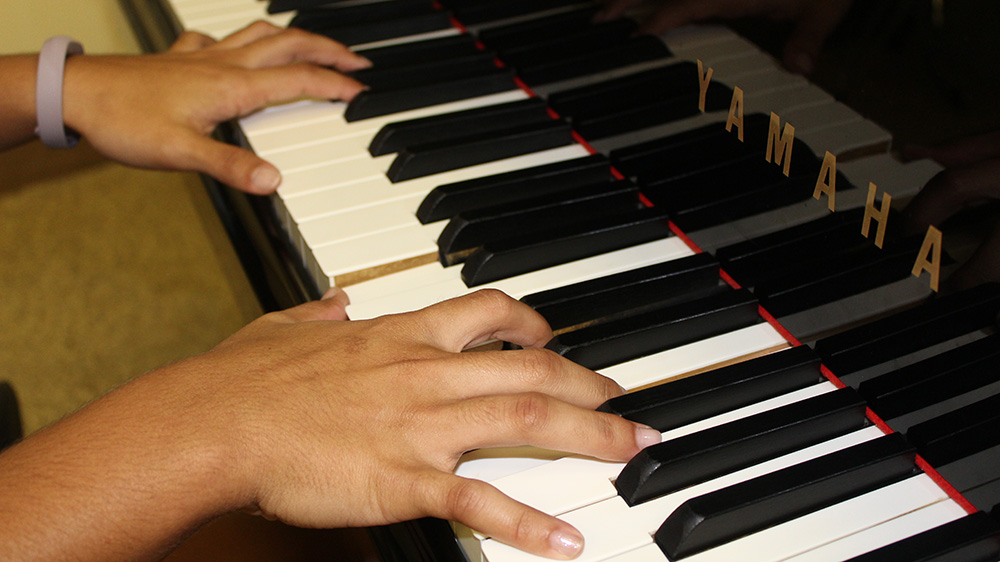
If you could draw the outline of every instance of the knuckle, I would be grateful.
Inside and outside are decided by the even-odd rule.
[[[552,407],[550,401],[546,396],[539,393],[527,393],[514,397],[511,406],[512,411],[510,418],[516,429],[526,436],[536,433],[546,427],[552,414]]]
[[[520,350],[521,362],[521,371],[526,383],[536,388],[548,386],[560,371],[560,356],[550,350],[539,348]]]
[[[475,482],[467,479],[459,479],[449,487],[445,495],[443,508],[448,518],[455,520],[466,520],[473,514],[481,512],[485,506],[485,498],[479,492],[478,487]]]
[[[516,301],[501,291],[494,289],[483,289],[471,294],[469,298],[473,299],[477,305],[492,314],[499,316],[505,316],[509,314],[515,305]]]

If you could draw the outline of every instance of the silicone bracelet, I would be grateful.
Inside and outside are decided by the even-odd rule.
[[[65,36],[57,36],[49,39],[44,43],[39,56],[36,89],[36,114],[38,125],[36,132],[46,146],[53,148],[71,148],[77,145],[80,135],[66,129],[63,118],[63,85],[65,62],[69,56],[83,53],[83,46],[73,39]]]

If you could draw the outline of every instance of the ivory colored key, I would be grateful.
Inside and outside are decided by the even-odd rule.
[[[628,507],[624,501],[617,497],[581,508],[562,515],[561,519],[574,526],[583,534],[586,546],[578,560],[587,562],[596,561],[641,547],[652,542],[652,534],[667,517],[687,499],[815,458],[831,452],[876,438],[883,434],[879,429],[873,427],[754,466],[634,507]],[[482,542],[482,552],[490,562],[509,562],[535,560],[539,558],[492,540]]]

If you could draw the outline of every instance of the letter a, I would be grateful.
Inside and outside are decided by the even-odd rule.
[[[930,287],[933,291],[937,292],[939,288],[940,270],[943,235],[941,231],[931,224],[928,229],[911,273],[915,276],[919,278],[922,272],[926,271],[930,273]]]
[[[836,181],[836,156],[827,151],[824,157],[821,169],[818,176],[813,195],[814,199],[819,200],[822,194],[826,194],[828,198],[828,208],[832,213],[835,209]]]
[[[731,132],[733,126],[738,127],[738,138],[742,143],[744,139],[743,126],[744,122],[743,107],[744,103],[743,98],[743,92],[741,88],[735,86],[734,90],[728,119],[726,125],[726,131]]]

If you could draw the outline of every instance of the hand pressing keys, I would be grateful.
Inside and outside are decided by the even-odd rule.
[[[55,559],[70,548],[83,559],[152,558],[213,517],[239,508],[304,527],[372,526],[427,516],[454,520],[528,552],[556,558],[573,558],[583,549],[581,533],[569,525],[508,498],[490,485],[452,474],[461,455],[470,449],[528,444],[622,462],[660,439],[660,432],[593,409],[623,391],[616,383],[541,348],[553,335],[544,319],[529,307],[493,290],[481,291],[418,311],[363,321],[347,321],[345,293],[333,289],[325,299],[261,317],[205,354],[144,375],[0,456],[0,522],[0,557],[7,559]],[[460,352],[494,338],[526,347],[519,351]]]

